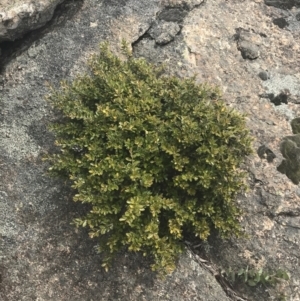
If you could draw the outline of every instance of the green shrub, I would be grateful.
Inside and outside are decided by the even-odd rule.
[[[238,168],[243,158],[251,152],[251,140],[245,127],[244,117],[226,107],[220,99],[220,92],[215,88],[196,84],[194,78],[182,80],[175,77],[162,76],[163,69],[151,65],[144,60],[133,58],[124,42],[123,50],[128,58],[124,61],[112,54],[107,44],[101,44],[100,54],[93,56],[89,62],[89,73],[77,78],[71,83],[63,82],[60,91],[53,91],[49,98],[54,107],[62,113],[63,119],[52,127],[57,138],[56,143],[60,148],[60,152],[49,157],[52,173],[66,175],[73,181],[73,187],[78,191],[73,200],[91,204],[90,212],[85,216],[74,220],[77,225],[89,228],[91,237],[99,237],[101,251],[105,251],[106,256],[103,265],[106,269],[113,254],[125,245],[131,251],[142,251],[144,255],[150,255],[153,260],[153,269],[162,272],[169,272],[174,269],[176,259],[183,249],[182,239],[185,233],[191,233],[205,240],[213,229],[217,229],[222,236],[241,233],[238,218],[240,213],[234,202],[235,195],[244,187],[244,173]]]

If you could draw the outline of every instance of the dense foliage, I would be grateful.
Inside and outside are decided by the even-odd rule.
[[[249,135],[245,125],[244,117],[226,107],[222,101],[218,90],[204,85],[197,85],[193,78],[184,80],[174,77],[162,76],[162,69],[154,66],[141,59],[133,58],[125,44],[122,46],[127,59],[123,60],[112,54],[107,44],[102,44],[99,55],[94,55],[89,62],[89,73],[77,78],[71,83],[63,82],[61,90],[53,92],[49,98],[54,107],[62,113],[63,119],[52,127],[57,138],[56,143],[60,148],[60,152],[49,157],[52,164],[51,171],[70,177],[77,192],[73,200],[91,204],[91,210],[86,216],[76,219],[77,225],[90,227],[90,237],[99,237],[100,247],[107,256],[102,266],[106,267],[113,254],[125,245],[130,251],[140,251],[152,257],[154,270],[169,272],[174,269],[176,259],[182,250],[182,241],[184,233],[191,233],[205,240],[209,236],[211,229],[216,229],[224,236],[240,233],[238,218],[240,213],[234,203],[235,196],[244,186],[244,174],[239,168],[243,158],[251,152]]]

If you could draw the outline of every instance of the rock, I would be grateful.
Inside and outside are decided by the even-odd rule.
[[[55,9],[58,5],[65,0],[40,0],[36,1],[26,0],[2,0],[0,4],[0,41],[10,40],[14,40],[21,37],[26,33],[32,30],[39,28],[43,26],[51,19]]]
[[[290,94],[295,96],[294,97],[300,96],[300,92],[299,81],[296,75],[294,74],[288,74],[284,71],[281,72],[278,72],[272,73],[271,72],[272,76],[269,81],[265,81],[264,80],[263,85],[269,92],[269,93],[273,93],[276,95],[280,94],[282,91],[286,91]],[[282,49],[283,53],[282,54],[284,55],[286,49]],[[289,57],[286,61],[290,61]]]
[[[161,22],[155,22],[154,24],[149,31],[149,35],[153,38],[158,45],[163,45],[168,43],[172,41],[179,32],[180,31],[180,27],[177,23],[173,22],[159,21]]]
[[[269,76],[267,72],[263,71],[262,71],[258,74],[260,78],[264,81],[268,80],[269,78]]]
[[[273,24],[277,25],[278,27],[282,29],[290,24],[285,20],[287,19],[283,18],[275,18],[277,19],[273,19]]]
[[[281,92],[281,93],[274,97],[271,96],[270,100],[271,100],[272,104],[273,102],[275,106],[278,106],[282,104],[282,103],[287,104],[288,102],[288,94],[284,92]]]
[[[249,239],[230,238],[227,242],[212,235],[205,255],[209,267],[241,269],[248,266],[275,272],[279,267],[291,274],[290,282],[281,281],[280,286],[289,300],[300,300],[299,283],[300,275],[299,260],[300,238],[299,225],[300,199],[299,186],[275,168],[285,159],[284,170],[290,172],[294,182],[299,178],[296,172],[298,144],[291,138],[291,120],[299,115],[299,104],[288,101],[280,106],[273,106],[269,100],[258,95],[273,95],[273,99],[286,89],[290,91],[290,97],[300,100],[300,67],[297,60],[299,49],[299,31],[289,25],[289,30],[282,30],[270,22],[272,16],[278,16],[278,9],[258,1],[228,1],[221,0],[204,1],[182,0],[86,0],[75,16],[62,23],[58,22],[30,41],[24,40],[18,52],[14,52],[1,66],[0,99],[0,214],[1,251],[0,272],[0,299],[5,301],[30,300],[68,301],[93,300],[160,300],[169,301],[195,300],[204,301],[208,300],[221,301],[237,300],[270,301],[280,294],[273,288],[249,288],[240,283],[233,287],[237,295],[247,296],[239,299],[234,293],[229,298],[218,282],[224,280],[212,270],[205,269],[199,257],[187,252],[181,256],[176,271],[164,281],[157,279],[149,267],[148,259],[138,254],[121,251],[108,274],[101,269],[101,255],[96,252],[97,241],[89,239],[86,231],[76,229],[70,225],[73,219],[90,209],[71,201],[74,193],[68,184],[48,177],[47,172],[48,167],[42,159],[47,152],[54,150],[53,137],[47,126],[56,116],[44,98],[49,92],[49,83],[57,89],[62,79],[70,80],[87,69],[85,64],[89,56],[97,50],[100,42],[109,41],[115,52],[119,51],[120,39],[124,38],[132,45],[134,56],[142,56],[157,64],[166,63],[168,73],[181,77],[196,75],[197,82],[217,85],[223,93],[223,99],[229,107],[246,114],[248,127],[253,137],[253,147],[257,150],[263,145],[259,152],[267,160],[267,148],[276,156],[271,163],[254,154],[248,157],[242,167],[248,174],[249,191],[240,194],[235,201],[243,213],[239,219]],[[181,28],[173,42],[160,46],[147,33],[154,22],[176,22]],[[244,40],[259,48],[259,60],[243,60],[236,45]],[[268,70],[272,77],[264,82],[257,75],[262,70]],[[289,159],[284,157],[280,149],[296,163],[287,163]],[[243,29],[236,39],[232,38],[242,25]],[[282,140],[287,141],[287,147],[279,145]]]
[[[294,6],[299,7],[300,5],[300,0],[265,0],[265,2],[267,5],[276,7],[286,9],[290,9]]]
[[[182,22],[183,20],[186,16],[188,12],[188,11],[182,8],[167,8],[160,13],[158,17],[161,21],[162,20],[169,22]]]
[[[243,58],[253,60],[259,57],[260,54],[259,49],[257,45],[257,38],[254,34],[247,31],[242,28],[237,28],[234,37],[237,42],[237,47],[238,49],[241,53]]]
[[[187,10],[191,10],[205,3],[206,0],[162,0],[161,2],[163,7],[167,8],[165,9],[171,8],[175,8],[173,7],[180,8],[186,8]]]
[[[277,157],[276,156],[273,151],[269,149],[266,145],[262,145],[258,148],[257,153],[261,159],[268,159],[266,160],[270,163],[274,161],[273,160]]]
[[[242,55],[244,59],[249,59],[253,60],[258,58],[260,53],[258,47],[252,43],[248,41],[242,41],[238,43],[238,48],[241,52]]]
[[[268,93],[262,94],[259,96],[263,98],[267,98],[276,106],[278,106],[282,104],[282,103],[286,104],[288,103],[289,93],[284,91],[282,92],[281,92],[277,95],[275,97],[274,93]]]

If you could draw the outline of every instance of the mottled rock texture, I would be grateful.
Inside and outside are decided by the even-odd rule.
[[[71,79],[84,70],[87,58],[97,50],[100,42],[107,40],[118,53],[121,37],[131,43],[135,57],[142,56],[157,64],[165,62],[168,73],[181,77],[196,75],[197,81],[220,86],[228,106],[247,114],[247,122],[254,140],[255,153],[247,159],[243,167],[248,173],[249,193],[238,196],[237,202],[244,213],[240,219],[248,238],[222,241],[216,236],[211,238],[205,249],[205,256],[212,262],[210,266],[241,268],[248,266],[273,270],[281,268],[291,274],[291,280],[281,285],[290,301],[300,301],[300,265],[299,260],[300,238],[300,187],[276,169],[291,155],[282,151],[284,140],[295,147],[290,151],[295,158],[299,158],[298,134],[291,122],[299,117],[300,91],[300,44],[299,1],[227,0],[190,1],[186,0],[86,0],[73,15],[61,16],[50,26],[17,45],[10,57],[7,50],[1,67],[0,86],[0,266],[0,299],[5,301],[34,300],[73,301],[92,300],[179,300],[255,300],[274,300],[277,294],[275,289],[249,289],[242,285],[235,288],[244,299],[238,299],[220,286],[211,268],[205,269],[198,256],[188,252],[181,257],[176,272],[164,281],[155,278],[146,259],[137,254],[120,252],[110,272],[106,273],[100,268],[101,258],[95,251],[96,242],[88,239],[88,234],[70,225],[72,219],[87,209],[71,201],[73,192],[68,188],[69,184],[47,177],[47,165],[42,160],[43,154],[54,149],[53,138],[46,126],[53,118],[53,112],[44,98],[49,91],[48,83],[57,87],[62,78]],[[173,33],[167,43],[156,43],[162,33],[157,24],[167,24],[166,28]],[[256,51],[257,57],[242,56],[240,41],[247,41],[251,56]],[[274,20],[284,17],[288,24],[279,27]],[[69,9],[78,3],[69,1]]]

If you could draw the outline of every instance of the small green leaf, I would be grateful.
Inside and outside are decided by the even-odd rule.
[[[289,280],[289,276],[286,271],[280,270],[278,270],[276,274],[277,277],[285,280]]]
[[[238,274],[237,272],[238,276],[240,276],[244,274],[245,272],[245,270],[241,268],[238,272]]]
[[[253,287],[257,285],[259,283],[257,281],[249,279],[247,282],[248,285]]]

